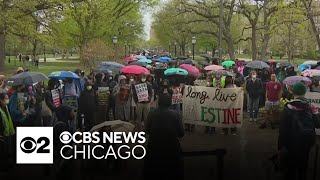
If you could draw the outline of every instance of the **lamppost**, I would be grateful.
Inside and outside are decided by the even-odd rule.
[[[118,41],[117,37],[115,35],[112,39],[112,41],[114,45],[114,59],[116,56],[116,45]]]
[[[170,55],[171,47],[171,43],[169,43],[169,53]]]
[[[125,57],[127,57],[127,41],[125,41]]]
[[[193,36],[192,39],[192,49],[193,59],[194,61],[195,49],[196,37]]]
[[[44,58],[44,62],[46,62],[46,48],[44,44],[43,48]]]
[[[175,57],[177,57],[177,43],[176,42],[174,43],[175,47]]]

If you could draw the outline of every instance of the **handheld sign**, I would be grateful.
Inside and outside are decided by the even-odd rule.
[[[78,104],[77,97],[75,96],[65,96],[63,100],[63,104],[64,104],[76,109],[77,107],[78,109]]]
[[[319,112],[320,112],[320,93],[316,92],[306,92],[305,97],[308,101],[310,103],[316,106]],[[316,135],[320,136],[320,129],[316,129]]]
[[[181,104],[182,102],[182,87],[180,86],[181,87],[177,87],[173,89],[172,102],[172,104]]]
[[[56,108],[59,107],[60,107],[61,103],[59,92],[59,90],[58,89],[55,89],[51,90],[51,91],[53,102]]]
[[[138,99],[138,102],[142,102],[150,100],[149,99],[149,97],[147,85],[146,83],[143,83],[135,85],[135,87]]]
[[[243,116],[243,92],[242,88],[237,88],[219,89],[210,87],[192,86],[185,86],[183,97],[183,115],[184,123],[206,126],[215,127],[221,127],[225,128],[240,127],[242,126]]]
[[[110,94],[109,87],[98,87],[97,96],[98,94],[98,104],[101,105],[106,105],[108,104],[109,94]]]

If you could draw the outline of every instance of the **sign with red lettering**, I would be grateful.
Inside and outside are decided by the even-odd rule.
[[[179,87],[175,87],[173,90],[172,100],[172,104],[181,104],[182,102],[182,88],[180,85]]]
[[[61,105],[61,101],[59,93],[59,90],[57,89],[53,89],[52,91],[51,89],[52,98],[53,102],[55,106],[55,107],[59,107]]]
[[[135,85],[135,87],[138,99],[138,102],[142,102],[149,101],[149,97],[147,85],[146,83],[143,83]]]
[[[215,127],[221,127],[225,128],[240,127],[242,126],[243,116],[243,92],[242,88],[234,88],[218,89],[210,87],[192,86],[185,86],[183,97],[183,115],[184,123],[206,126]]]

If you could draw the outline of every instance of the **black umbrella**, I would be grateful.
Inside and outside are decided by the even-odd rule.
[[[194,60],[186,59],[188,60],[181,61],[180,64],[185,64],[198,65],[198,62]]]
[[[250,62],[245,66],[253,69],[259,69],[270,68],[270,66],[266,63],[262,61],[252,61]]]
[[[229,71],[225,70],[219,70],[215,71],[211,71],[207,74],[217,75],[226,76],[230,76],[235,77],[235,74]]]
[[[135,61],[130,63],[126,66],[133,65],[137,65],[143,67],[145,67],[149,64],[146,63]]]
[[[18,74],[17,74],[11,77],[7,80],[8,85],[12,86],[25,85],[29,85],[45,80],[49,78],[45,75],[41,73],[35,72],[23,72]]]

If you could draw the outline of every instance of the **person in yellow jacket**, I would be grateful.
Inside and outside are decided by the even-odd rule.
[[[215,76],[211,78],[213,78],[212,80],[212,84],[208,83],[207,85],[208,87],[223,88],[225,87],[225,81],[226,77],[225,76],[217,75],[219,74],[215,75],[213,75]],[[207,133],[211,134],[215,133],[215,127],[212,127],[206,126],[205,133]],[[209,82],[208,80],[207,82]]]

